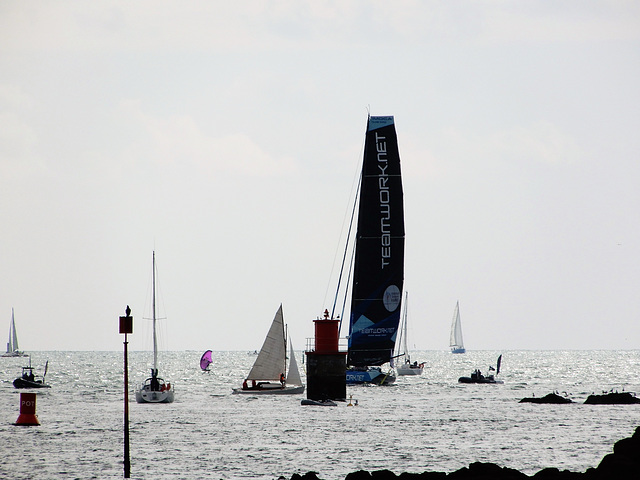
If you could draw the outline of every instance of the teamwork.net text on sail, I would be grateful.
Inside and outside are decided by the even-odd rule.
[[[379,195],[381,219],[380,218],[381,238],[381,269],[390,264],[391,254],[391,212],[389,186],[387,184],[389,180],[389,176],[386,172],[388,166],[386,137],[381,135],[377,132],[375,132],[376,149],[377,153],[378,167],[380,171],[378,178]]]

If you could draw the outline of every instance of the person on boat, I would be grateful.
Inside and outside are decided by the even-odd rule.
[[[243,390],[247,390],[248,388],[247,381],[246,378],[243,382],[242,387]]]
[[[280,376],[280,381],[282,388],[284,388],[286,383],[286,381],[284,373],[281,373]]]
[[[150,384],[151,388],[151,391],[158,391],[159,389],[159,383],[157,377],[157,369],[151,369],[151,371],[152,375]]]

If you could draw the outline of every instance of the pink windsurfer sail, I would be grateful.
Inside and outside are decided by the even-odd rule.
[[[208,351],[205,351],[200,360],[200,366],[203,371],[208,371],[208,369],[209,365],[213,362],[212,355],[212,351],[210,350],[206,350]]]

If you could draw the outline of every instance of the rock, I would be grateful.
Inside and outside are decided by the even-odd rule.
[[[401,480],[443,480],[446,478],[447,474],[443,472],[425,472],[421,473],[402,473],[397,477]]]
[[[640,477],[640,427],[638,427],[632,437],[620,440],[614,444],[613,453],[605,456],[596,469],[597,478],[635,479]]]
[[[542,397],[528,397],[521,399],[519,403],[526,403],[549,404],[562,404],[573,403],[572,400],[566,397],[563,397],[554,393],[550,393]]]
[[[371,479],[371,475],[369,472],[362,470],[359,471],[350,473],[345,477],[345,480],[369,480]]]
[[[637,427],[634,433],[631,437],[620,440],[614,444],[613,453],[606,455],[596,468],[589,468],[583,473],[560,470],[554,467],[545,468],[536,473],[531,477],[517,470],[504,467],[491,463],[475,462],[449,474],[442,472],[404,473],[397,476],[389,470],[381,470],[370,473],[362,470],[348,474],[344,480],[416,480],[522,480],[528,478],[532,478],[536,480],[570,480],[574,479],[589,480],[635,480],[640,478],[640,427]],[[295,473],[290,480],[320,480],[315,472],[309,472],[302,476]]]
[[[620,440],[614,444],[614,455],[618,455],[622,457],[626,457],[633,460],[640,460],[640,436],[627,438]]]
[[[530,478],[525,474],[513,469],[505,468],[493,463],[475,462],[466,467],[451,473],[447,477],[448,479],[473,480],[518,480],[528,478]]]
[[[624,392],[620,393],[616,392],[602,395],[589,395],[584,404],[636,404],[640,403],[640,399],[632,395],[628,392]]]
[[[561,471],[557,468],[553,467],[549,467],[541,470],[531,477],[537,480],[562,480],[577,479],[582,478],[583,474],[566,470]]]
[[[371,479],[374,480],[395,480],[397,477],[394,473],[388,470],[381,470],[379,471],[375,471],[371,473]]]
[[[317,472],[307,472],[302,476],[298,474],[293,474],[291,478],[291,480],[320,480],[317,475]]]

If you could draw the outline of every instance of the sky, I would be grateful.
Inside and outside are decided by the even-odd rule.
[[[313,333],[313,322],[333,301],[346,224],[361,163],[367,115],[395,115],[403,176],[406,240],[405,270],[410,348],[447,351],[453,310],[458,300],[467,350],[568,349],[639,349],[640,343],[640,3],[625,1],[302,1],[174,1],[28,2],[4,0],[0,2],[0,340],[14,310],[22,350],[121,350],[118,318],[129,304],[135,321],[130,350],[150,349],[150,296],[152,251],[157,252],[161,345],[166,350],[258,350],[281,302],[295,347],[302,350]]]

